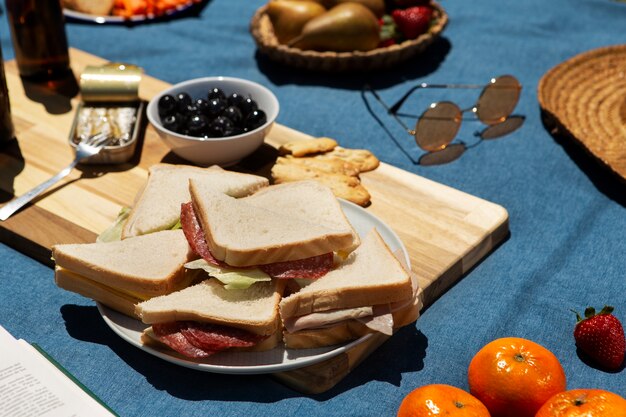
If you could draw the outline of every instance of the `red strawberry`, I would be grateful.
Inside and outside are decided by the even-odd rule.
[[[626,341],[623,328],[621,322],[612,314],[613,306],[606,306],[596,315],[594,307],[588,307],[585,311],[585,319],[581,318],[576,311],[577,321],[574,332],[574,336],[577,346],[593,360],[599,365],[607,370],[616,370],[620,368],[624,360],[626,349]]]
[[[390,15],[386,14],[379,19],[380,31],[380,42],[378,47],[385,47],[393,45],[397,43],[401,39],[401,35],[402,34],[398,33],[397,27],[393,19]]]
[[[414,39],[428,30],[433,13],[431,6],[416,6],[405,9],[397,9],[392,11],[392,17],[402,34],[408,39]]]

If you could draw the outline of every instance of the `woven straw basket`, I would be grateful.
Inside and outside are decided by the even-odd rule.
[[[566,133],[582,144],[594,156],[623,179],[626,179],[626,45],[618,45],[592,50],[578,55],[558,65],[547,72],[540,81],[538,88],[538,97],[540,105],[549,117],[548,122],[553,124],[562,133]]]
[[[368,51],[342,52],[321,52],[309,50],[302,50],[279,44],[274,34],[272,25],[266,13],[266,6],[259,8],[254,15],[250,24],[250,30],[260,52],[277,62],[294,67],[308,70],[329,72],[366,71],[378,70],[390,68],[424,51],[440,34],[448,23],[448,15],[440,5],[432,1],[436,20],[427,33],[420,35],[417,39],[405,41],[400,44]]]

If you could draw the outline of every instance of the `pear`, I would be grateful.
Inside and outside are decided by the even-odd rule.
[[[312,19],[303,26],[301,34],[289,42],[289,46],[305,50],[332,51],[341,52],[364,51],[376,48],[380,41],[380,28],[377,18],[370,9],[358,3],[346,2],[332,8],[323,14]]]
[[[279,43],[285,44],[300,34],[303,26],[310,20],[326,12],[326,9],[320,4],[314,1],[306,0],[276,0],[268,2],[266,12],[272,24],[274,32]]]
[[[363,5],[370,9],[378,18],[382,17],[385,13],[386,8],[385,4],[385,0],[313,0],[323,5],[327,10],[341,3],[350,2],[358,3]]]

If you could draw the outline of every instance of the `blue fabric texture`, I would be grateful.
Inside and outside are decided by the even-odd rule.
[[[392,416],[407,393],[423,384],[444,383],[467,389],[467,367],[473,355],[485,344],[501,336],[527,337],[547,347],[562,361],[568,380],[568,388],[599,387],[626,396],[626,371],[608,373],[587,364],[578,356],[572,333],[576,317],[569,309],[583,310],[587,306],[615,305],[617,317],[626,323],[626,219],[624,187],[569,140],[552,136],[542,122],[536,89],[541,76],[552,67],[583,51],[625,42],[626,3],[609,0],[531,0],[508,2],[493,0],[443,0],[451,19],[441,38],[426,53],[394,69],[370,74],[318,74],[282,67],[259,55],[249,32],[249,20],[264,0],[211,0],[196,13],[169,20],[135,25],[98,25],[69,21],[66,26],[70,45],[107,59],[141,65],[149,75],[173,83],[196,77],[222,75],[240,77],[262,83],[272,89],[282,105],[277,122],[312,135],[335,137],[345,147],[370,149],[385,162],[506,207],[510,217],[510,237],[427,309],[415,325],[405,328],[378,349],[337,386],[324,394],[309,396],[297,393],[267,375],[241,376],[204,373],[177,366],[148,355],[117,337],[103,322],[93,302],[55,287],[51,269],[6,246],[0,244],[0,324],[14,335],[40,345],[122,416]],[[428,167],[413,164],[404,152],[419,157],[421,150],[372,100],[370,105],[401,145],[400,149],[369,113],[361,97],[361,88],[368,83],[390,104],[416,83],[483,83],[500,74],[514,74],[524,85],[516,113],[527,117],[522,127],[509,136],[470,147],[456,162]],[[451,100],[466,108],[476,100],[477,91],[417,91],[406,105],[418,115],[432,100]],[[0,37],[5,60],[14,57],[5,13],[0,20]],[[472,144],[481,123],[464,121],[457,139]]]

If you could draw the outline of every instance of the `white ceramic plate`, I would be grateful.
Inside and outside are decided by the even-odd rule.
[[[159,16],[136,15],[131,17],[127,17],[108,15],[105,16],[89,14],[65,8],[64,11],[64,15],[69,18],[80,21],[102,24],[121,23],[135,22],[136,23],[153,20],[166,17],[171,17],[176,14],[186,10],[198,2],[196,1],[190,1],[182,5],[181,5],[176,8],[165,13],[165,15]]]
[[[203,360],[189,360],[170,351],[154,349],[141,343],[141,335],[147,325],[143,323],[108,308],[98,302],[98,308],[106,324],[121,338],[147,352],[162,359],[185,367],[208,372],[232,374],[258,374],[279,372],[299,368],[320,362],[342,353],[372,337],[372,335],[366,335],[357,340],[343,345],[312,349],[288,349],[282,346],[263,352],[239,352],[225,351],[211,356]],[[359,235],[363,238],[373,227],[377,230],[390,248],[392,252],[401,251],[408,266],[410,262],[406,249],[396,234],[385,223],[362,208],[352,203],[342,200],[341,205],[346,215]]]

